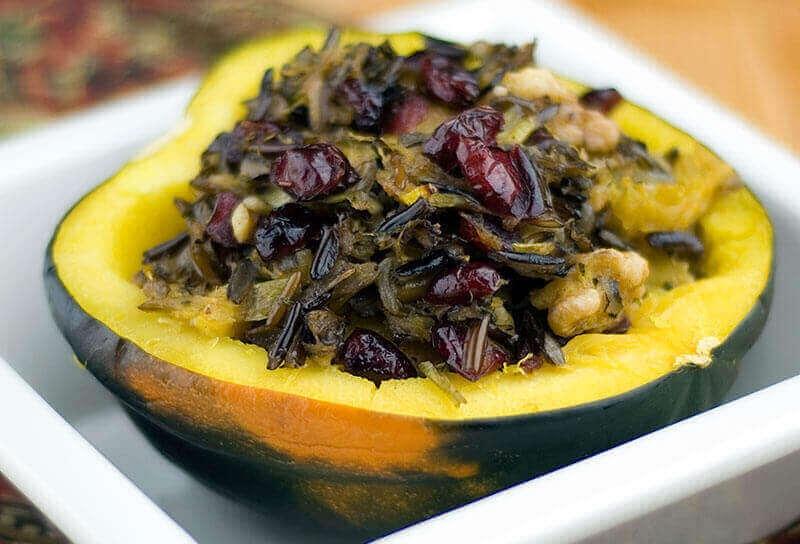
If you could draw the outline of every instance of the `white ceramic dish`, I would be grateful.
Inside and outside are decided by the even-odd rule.
[[[733,164],[770,209],[776,229],[778,263],[772,316],[759,343],[748,353],[728,402],[722,407],[388,537],[386,541],[443,542],[457,536],[458,542],[620,542],[748,542],[771,531],[800,515],[800,489],[794,476],[800,468],[800,378],[790,378],[800,373],[800,338],[793,329],[800,301],[798,244],[800,236],[800,162],[752,128],[564,7],[552,3],[512,1],[443,3],[391,14],[373,23],[383,29],[420,29],[450,38],[518,41],[540,37],[539,61],[575,78],[600,86],[614,83],[625,95],[693,133]],[[196,82],[185,79],[87,112],[0,144],[0,228],[6,271],[0,293],[0,468],[77,543],[190,542],[228,543],[327,540],[328,535],[285,524],[279,518],[255,513],[209,490],[160,456],[134,427],[108,392],[70,361],[71,353],[50,319],[40,279],[45,246],[58,219],[77,198],[175,123]]]

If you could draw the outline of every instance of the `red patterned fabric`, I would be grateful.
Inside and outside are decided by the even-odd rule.
[[[101,99],[160,80],[200,69],[213,57],[245,38],[308,19],[303,14],[274,0],[0,0],[0,135],[50,118],[55,114],[91,104]]]
[[[68,540],[21,494],[5,479],[0,474],[0,544],[69,544]]]

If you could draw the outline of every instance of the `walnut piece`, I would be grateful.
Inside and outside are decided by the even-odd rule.
[[[585,148],[588,152],[600,154],[612,152],[616,148],[620,138],[620,131],[615,122],[598,111],[585,108],[578,100],[577,96],[563,84],[547,69],[528,67],[508,72],[494,91],[494,96],[504,96],[510,94],[519,98],[532,101],[544,99],[559,105],[558,113],[546,124],[555,137],[574,146]]]
[[[246,202],[242,201],[234,209],[230,218],[233,235],[237,242],[242,243],[247,243],[251,237],[256,224],[257,216],[252,213]]]
[[[601,249],[588,253],[576,255],[573,259],[573,266],[566,277],[556,279],[531,295],[531,303],[538,309],[548,309],[548,322],[553,332],[561,336],[570,337],[585,332],[601,332],[610,328],[624,319],[626,312],[645,294],[645,283],[649,274],[649,263],[635,251],[624,252],[613,249]]]
[[[500,83],[513,95],[526,100],[535,100],[541,98],[548,98],[556,103],[576,102],[577,96],[559,82],[550,71],[542,68],[526,67],[519,70],[507,72]]]
[[[621,133],[615,122],[608,118],[598,111],[586,109],[578,103],[561,104],[557,114],[547,125],[555,137],[577,147],[583,147],[591,153],[607,153],[613,151],[618,145]]]

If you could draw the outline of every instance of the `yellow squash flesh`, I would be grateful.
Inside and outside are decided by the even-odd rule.
[[[694,140],[632,104],[622,104],[612,115],[624,131],[659,153],[676,146],[680,151],[676,183],[653,186],[624,182],[609,195],[617,222],[629,233],[688,227],[700,218],[701,232],[707,251],[702,264],[704,278],[668,291],[652,290],[632,319],[633,327],[624,335],[582,334],[565,346],[566,367],[547,366],[528,376],[511,369],[472,383],[452,377],[468,402],[458,407],[430,381],[417,379],[387,381],[378,390],[370,381],[341,372],[332,366],[312,363],[303,368],[265,371],[266,351],[227,337],[210,336],[177,319],[136,309],[145,297],[131,279],[139,268],[142,251],[179,232],[184,224],[172,202],[175,196],[190,197],[189,180],[198,172],[200,155],[217,133],[230,129],[245,113],[243,102],[257,94],[259,80],[267,67],[280,67],[306,45],[318,48],[325,36],[320,30],[298,30],[257,41],[232,52],[209,74],[187,110],[186,121],[169,141],[128,164],[117,175],[84,198],[62,222],[51,250],[59,278],[72,297],[90,315],[157,358],[216,379],[374,411],[444,419],[468,419],[537,412],[579,404],[625,392],[668,373],[681,364],[703,364],[708,350],[723,340],[747,314],[767,285],[772,261],[772,232],[768,216],[746,188],[719,189],[731,175],[730,168]],[[414,33],[388,37],[397,51],[405,55],[423,46],[423,39]],[[347,32],[343,40],[381,42],[384,36]]]

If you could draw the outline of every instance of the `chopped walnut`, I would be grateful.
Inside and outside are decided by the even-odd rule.
[[[620,131],[615,122],[608,118],[598,111],[590,110],[585,110],[584,131],[584,145],[589,152],[596,153],[606,153],[612,151],[617,147],[620,136]]]
[[[636,252],[624,252],[613,249],[601,249],[588,253],[576,255],[573,260],[573,266],[566,277],[557,279],[531,295],[531,304],[540,309],[549,309],[548,322],[552,330],[560,336],[569,337],[585,332],[601,332],[609,329],[623,320],[628,309],[645,294],[645,283],[649,274],[648,262]]]
[[[502,85],[498,85],[494,87],[489,91],[489,96],[494,97],[504,97],[509,95],[509,91],[508,88]]]
[[[238,243],[247,243],[251,238],[257,219],[257,215],[252,213],[246,202],[242,201],[236,206],[231,214],[230,220],[232,228],[233,236]]]
[[[513,95],[528,100],[535,100],[541,98],[548,98],[553,101],[559,103],[576,102],[577,96],[560,83],[550,71],[542,68],[527,67],[519,70],[506,73],[501,84]]]
[[[591,153],[607,153],[612,151],[616,148],[620,138],[620,130],[614,122],[597,111],[587,109],[577,103],[561,104],[557,115],[547,124],[555,137],[577,147],[583,147]]]

